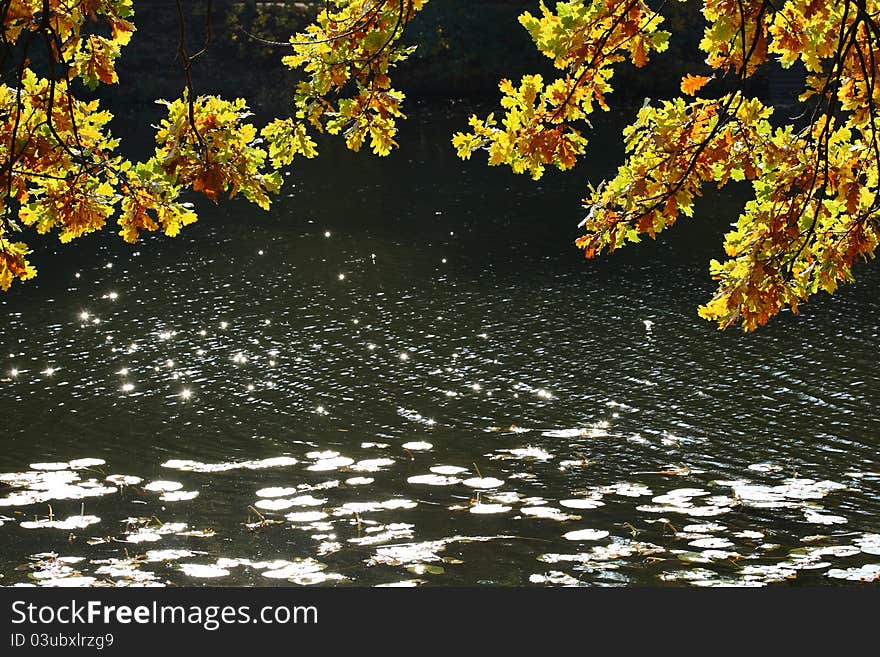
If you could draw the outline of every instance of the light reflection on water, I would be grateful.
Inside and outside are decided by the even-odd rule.
[[[177,240],[148,239],[135,250],[100,237],[63,248],[45,261],[38,282],[2,297],[3,448],[0,460],[0,523],[3,583],[76,584],[523,584],[553,585],[830,583],[875,577],[880,529],[880,483],[876,413],[878,327],[875,273],[835,298],[809,303],[801,317],[785,316],[758,334],[719,333],[695,316],[695,306],[711,292],[705,265],[734,209],[715,222],[595,263],[584,263],[570,247],[581,181],[574,176],[551,176],[539,188],[500,172],[458,163],[445,147],[446,131],[414,122],[408,148],[384,163],[334,152],[295,171],[296,184],[268,217],[239,204],[203,211],[203,221]]]

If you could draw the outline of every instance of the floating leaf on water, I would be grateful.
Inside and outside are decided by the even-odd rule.
[[[309,507],[310,506],[319,506],[327,503],[328,499],[326,498],[317,498],[311,495],[301,495],[295,497],[290,500],[295,506]]]
[[[298,489],[294,487],[266,487],[268,488],[263,488],[256,491],[256,495],[259,497],[281,497],[294,494],[298,492]]]
[[[467,469],[462,467],[457,466],[445,465],[440,465],[438,466],[433,466],[429,468],[431,472],[436,474],[443,475],[454,475],[463,473],[468,471]]]
[[[747,469],[754,471],[767,473],[772,472],[778,472],[783,470],[782,466],[771,463],[766,462],[762,463],[750,464]]]
[[[434,474],[426,474],[422,475],[416,475],[407,478],[407,482],[411,484],[418,484],[436,486],[446,486],[456,484],[461,482],[461,480],[455,477],[445,476]]]
[[[95,572],[97,574],[111,577],[123,580],[125,584],[150,582],[156,579],[155,573],[141,570],[139,561],[133,558],[128,558],[122,559],[112,558],[103,560],[95,560],[90,563],[97,565],[102,564]]]
[[[560,571],[551,571],[544,574],[532,574],[529,578],[529,582],[535,584],[548,584],[566,586],[580,586],[582,583],[577,579],[567,574]]]
[[[61,470],[65,470],[69,468],[69,464],[65,462],[43,462],[41,463],[34,463],[30,464],[30,468],[34,470],[53,471]]]
[[[298,491],[316,491],[333,489],[339,486],[340,482],[337,480],[331,480],[312,485],[306,484],[301,484],[297,487]]]
[[[709,506],[688,507],[682,510],[682,513],[692,518],[712,517],[728,513],[732,510],[730,507],[724,506],[709,505]]]
[[[154,542],[161,539],[161,534],[152,531],[142,529],[130,534],[125,537],[126,541],[131,543]]]
[[[559,464],[559,470],[563,471],[569,468],[576,467],[588,467],[590,464],[590,462],[583,458],[577,460],[573,460],[569,459],[560,461]]]
[[[708,533],[724,531],[728,528],[723,525],[715,523],[705,523],[701,524],[694,524],[683,527],[683,532],[700,533]]]
[[[764,551],[773,551],[781,549],[783,547],[779,544],[773,543],[764,543],[760,545],[759,544],[758,548]]]
[[[691,570],[681,571],[667,571],[660,574],[658,578],[662,581],[674,582],[672,581],[686,581],[690,582],[703,580],[707,581],[717,577],[717,573],[703,568],[696,568]]]
[[[560,500],[559,504],[564,507],[568,508],[583,509],[594,509],[602,506],[605,504],[601,500],[590,498],[574,498],[570,499]]]
[[[587,436],[588,430],[584,428],[574,428],[568,429],[550,430],[542,431],[541,435],[546,437],[561,438],[569,438],[582,437]]]
[[[413,451],[418,451],[429,450],[433,448],[433,446],[431,443],[423,441],[413,441],[402,444],[402,449]]]
[[[179,490],[183,488],[183,483],[173,481],[157,480],[150,483],[144,486],[145,490],[156,492],[169,492]]]
[[[317,460],[314,464],[308,466],[306,469],[310,471],[331,471],[342,467],[351,466],[355,461],[349,457],[337,456],[336,457],[321,459]]]
[[[681,497],[665,494],[664,495],[654,496],[652,500],[655,504],[665,506],[685,508],[691,506],[690,497]]]
[[[418,579],[409,579],[388,583],[383,583],[375,585],[376,588],[411,588],[419,586],[427,582],[426,580]]]
[[[38,585],[45,587],[83,588],[96,586],[99,581],[95,578],[90,576],[72,575],[73,576],[47,579],[41,579]]]
[[[412,537],[414,526],[406,523],[394,523],[386,526],[381,525],[376,527],[369,528],[366,535],[348,539],[348,542],[359,545],[370,545],[379,544],[395,540],[407,539]]]
[[[331,450],[325,450],[323,451],[312,451],[307,453],[306,456],[308,458],[318,460],[329,459],[334,458],[340,456],[339,452]]]
[[[485,494],[484,498],[492,500],[492,501],[504,504],[510,504],[518,502],[520,499],[520,494],[514,491],[505,491],[501,492],[494,492]]]
[[[316,549],[316,554],[319,556],[324,556],[335,553],[342,549],[343,545],[341,543],[334,541],[324,541],[319,544]]]
[[[20,523],[20,527],[27,529],[31,529],[50,528],[66,530],[82,529],[96,523],[100,522],[100,517],[88,515],[90,516],[78,515],[69,517],[64,520],[47,519],[35,521],[24,521]]]
[[[171,502],[192,500],[199,495],[199,491],[173,491],[163,493],[160,497],[161,501]]]
[[[649,496],[653,495],[652,490],[643,484],[627,482],[622,482],[600,488],[600,492],[604,494],[614,494],[629,497],[634,497]]]
[[[842,516],[827,514],[821,514],[811,510],[806,510],[804,516],[806,521],[813,524],[831,525],[834,524],[844,524],[848,522],[848,519]]]
[[[500,487],[505,483],[503,480],[491,477],[476,477],[472,478],[466,479],[461,483],[467,487],[479,489],[488,489]]]
[[[860,548],[853,545],[838,545],[836,546],[830,546],[815,548],[810,554],[811,557],[832,556],[841,558],[855,556],[861,552]]]
[[[778,565],[770,565],[748,565],[743,567],[740,571],[740,575],[746,580],[752,579],[767,582],[774,582],[797,578],[797,570]]]
[[[295,458],[287,456],[280,456],[252,461],[247,461],[240,464],[244,468],[253,470],[277,467],[287,467],[298,464],[298,460]]]
[[[178,566],[182,572],[188,576],[196,578],[214,578],[225,577],[229,575],[230,571],[213,564],[201,564],[183,563]]]
[[[192,551],[184,549],[166,549],[164,550],[150,550],[145,553],[145,559],[149,562],[159,562],[170,561],[194,556],[196,553]]]
[[[512,458],[539,460],[549,460],[553,458],[553,455],[543,449],[536,447],[523,447],[519,448],[498,450],[501,454],[509,454]]]
[[[416,563],[436,562],[442,560],[438,553],[446,548],[444,541],[428,541],[426,542],[405,544],[390,546],[384,546],[377,548],[375,555],[366,561],[368,565],[404,565]]]
[[[278,498],[271,498],[269,499],[261,499],[254,503],[255,508],[268,511],[273,511],[284,510],[294,506],[292,499]]]
[[[427,574],[434,575],[444,574],[445,570],[442,566],[430,564],[424,564],[420,563],[418,564],[414,564],[407,566],[407,570],[412,573],[418,575],[423,575]]]
[[[382,508],[387,510],[406,509],[411,509],[417,507],[417,502],[407,499],[397,498],[384,501],[381,504]]]
[[[475,514],[499,514],[509,512],[511,507],[500,504],[476,503],[469,508],[469,512]]]
[[[816,561],[809,559],[796,559],[789,562],[780,563],[780,567],[788,567],[799,570],[816,570],[828,568],[832,565],[830,562]]]
[[[305,511],[303,512],[295,512],[287,514],[285,517],[288,521],[299,523],[306,523],[318,521],[328,517],[328,514],[320,511]]]
[[[565,514],[557,508],[542,506],[534,506],[521,509],[521,513],[526,516],[542,519],[546,519],[558,521],[580,520],[582,516]]]
[[[849,581],[872,582],[880,580],[880,564],[869,564],[858,568],[840,569],[832,569],[827,572],[826,576],[831,578],[848,580]]]
[[[267,570],[262,573],[264,577],[275,579],[290,579],[318,573],[326,569],[326,565],[310,558],[296,560],[289,562],[278,568]]]
[[[765,534],[763,532],[751,530],[743,530],[734,534],[735,537],[741,538],[759,540],[764,538]]]
[[[710,494],[710,492],[699,488],[679,488],[668,491],[666,494],[675,497],[684,497],[689,498],[705,496]]]
[[[106,461],[102,459],[92,458],[82,458],[69,461],[67,466],[72,469],[82,469],[105,465]]]
[[[377,511],[383,508],[379,502],[350,502],[342,505],[342,506],[335,510],[334,515],[345,515],[362,514]]]
[[[336,573],[314,572],[316,573],[311,573],[299,575],[289,578],[289,581],[298,585],[305,586],[323,584],[329,581],[339,581],[349,579],[340,574]]]
[[[111,475],[104,478],[108,481],[120,486],[128,486],[140,484],[143,480],[142,478],[136,476],[126,475]]]
[[[867,534],[862,537],[855,540],[854,543],[859,546],[861,551],[867,554],[880,555],[880,534]]]
[[[219,463],[204,463],[196,461],[175,459],[169,460],[162,464],[162,467],[184,471],[204,473],[223,472],[238,469],[249,469],[254,470],[267,468],[292,466],[298,463],[297,459],[285,456],[256,460]]]
[[[700,548],[717,550],[733,546],[733,543],[729,540],[725,538],[713,537],[709,538],[697,539],[689,542],[689,545]]]
[[[385,443],[371,442],[361,442],[361,448],[366,449],[374,448],[379,449],[385,449],[391,446]]]
[[[564,539],[572,541],[589,541],[600,540],[609,536],[609,532],[604,530],[586,529],[571,531],[563,535]]]
[[[362,472],[377,472],[395,463],[394,459],[386,458],[380,458],[376,459],[370,459],[358,461],[351,466],[351,470]]]
[[[565,563],[588,563],[594,560],[592,553],[563,554],[550,553],[542,554],[537,557],[537,560],[548,564]]]
[[[356,486],[361,485],[367,485],[372,483],[375,481],[374,478],[366,477],[351,477],[353,478],[346,479],[345,482],[348,485]]]

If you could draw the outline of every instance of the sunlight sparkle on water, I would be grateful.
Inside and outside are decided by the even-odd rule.
[[[126,383],[121,386],[121,390],[124,392],[130,392],[134,390],[134,385],[130,383]]]
[[[192,391],[186,388],[182,390],[180,394],[181,398],[185,399],[189,399],[192,395]]]

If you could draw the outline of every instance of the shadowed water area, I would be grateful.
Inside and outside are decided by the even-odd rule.
[[[130,247],[108,232],[61,247],[47,240],[34,256],[40,277],[0,297],[0,425],[0,582],[4,585],[524,585],[697,585],[836,584],[877,579],[880,569],[880,463],[876,409],[880,309],[877,267],[862,265],[858,283],[805,304],[799,317],[786,312],[758,333],[720,332],[696,315],[696,306],[712,296],[707,260],[722,256],[721,235],[737,213],[744,189],[711,193],[691,220],[653,241],[589,263],[573,248],[587,177],[596,182],[618,163],[621,115],[599,122],[589,160],[569,175],[550,174],[539,183],[454,157],[448,139],[468,113],[454,106],[413,108],[396,153],[383,161],[327,143],[320,159],[295,165],[270,214],[236,200],[201,208],[200,221],[173,240],[153,235]]]

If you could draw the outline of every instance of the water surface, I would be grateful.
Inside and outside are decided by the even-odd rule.
[[[447,140],[466,112],[453,108],[415,107],[397,153],[383,161],[328,145],[322,158],[293,167],[282,197],[269,215],[238,201],[202,208],[201,221],[175,240],[153,236],[130,248],[108,233],[59,248],[47,241],[35,256],[40,278],[1,297],[0,573],[4,584],[71,585],[363,585],[713,585],[826,584],[875,579],[880,569],[880,469],[877,455],[878,313],[876,266],[862,266],[858,284],[807,303],[799,317],[786,313],[758,333],[720,332],[696,316],[696,306],[712,294],[707,261],[720,255],[720,235],[736,216],[735,191],[715,194],[700,207],[701,221],[677,227],[662,239],[589,263],[573,248],[585,181],[613,172],[620,117],[599,125],[592,158],[575,172],[535,182],[454,158]]]

